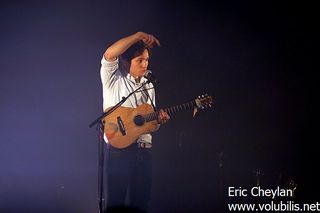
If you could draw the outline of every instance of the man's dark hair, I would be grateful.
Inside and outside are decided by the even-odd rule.
[[[145,49],[148,51],[149,55],[150,58],[151,56],[151,50],[144,42],[140,41],[138,41],[126,50],[121,56],[123,60],[124,60],[129,64],[130,64],[131,60],[136,57],[142,54]]]

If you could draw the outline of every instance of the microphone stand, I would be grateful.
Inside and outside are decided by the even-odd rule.
[[[98,151],[99,155],[98,160],[98,193],[99,209],[99,213],[103,213],[105,212],[104,197],[104,181],[103,183],[104,175],[104,142],[103,138],[104,130],[103,119],[107,116],[111,114],[113,112],[119,107],[132,95],[138,91],[147,84],[151,82],[152,82],[149,78],[146,82],[142,83],[142,85],[138,88],[132,92],[126,97],[122,97],[122,100],[119,102],[114,106],[109,109],[96,119],[90,124],[89,125],[90,128],[97,124],[98,136]]]

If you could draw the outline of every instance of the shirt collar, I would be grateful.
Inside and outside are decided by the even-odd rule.
[[[128,79],[132,82],[137,85],[141,85],[141,84],[146,82],[148,80],[146,78],[142,77],[139,83],[136,82],[134,77],[131,75],[129,74],[131,73],[127,73],[127,77],[126,75],[127,79]]]

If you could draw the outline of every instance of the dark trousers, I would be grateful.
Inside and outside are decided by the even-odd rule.
[[[135,143],[124,149],[117,149],[107,144],[106,160],[107,192],[107,208],[115,206],[125,206],[136,207],[144,211],[147,211],[149,206],[152,178],[152,157],[151,148],[138,148],[137,143]]]

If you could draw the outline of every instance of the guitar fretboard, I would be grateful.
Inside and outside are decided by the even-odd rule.
[[[173,116],[174,115],[178,112],[184,111],[192,109],[196,106],[196,102],[194,101],[192,101],[190,102],[175,106],[163,109],[163,110],[169,114],[169,116]],[[151,113],[144,116],[146,122],[153,121],[153,120],[157,120],[159,115],[159,111],[157,111],[152,113]]]

